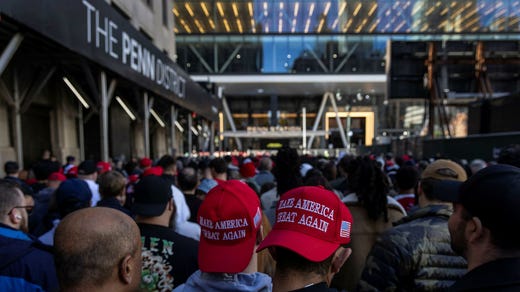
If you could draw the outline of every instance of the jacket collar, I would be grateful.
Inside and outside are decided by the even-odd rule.
[[[0,236],[3,236],[9,238],[22,240],[29,241],[33,241],[28,235],[21,231],[10,227],[4,224],[0,223]]]
[[[489,262],[477,267],[469,272],[453,285],[450,289],[450,291],[470,291],[468,290],[490,291],[494,288],[503,287],[520,286],[520,257],[514,258],[505,258],[499,259]]]
[[[447,221],[452,213],[452,209],[446,205],[429,205],[422,208],[420,208],[414,211],[409,213],[409,215],[394,223],[394,226],[409,222],[415,220],[419,218],[428,217],[444,217]]]

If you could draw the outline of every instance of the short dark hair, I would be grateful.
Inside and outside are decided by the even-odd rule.
[[[278,150],[275,160],[275,167],[273,173],[276,179],[277,183],[277,190],[278,196],[292,189],[303,185],[303,179],[300,172],[301,160],[298,154],[296,149],[288,147],[283,147]]]
[[[165,170],[169,170],[176,166],[176,161],[174,157],[170,155],[163,155],[159,160],[156,165],[161,167]]]
[[[434,185],[439,181],[438,179],[428,178],[421,180],[421,187],[427,199],[432,200],[437,200],[437,199],[433,194]]]
[[[122,190],[126,187],[126,180],[124,176],[120,173],[116,171],[109,171],[100,175],[99,179],[98,177],[99,191],[100,195],[104,198],[109,197],[115,197],[121,194]]]
[[[290,250],[282,247],[277,246],[275,247],[276,265],[276,269],[282,272],[293,271],[297,271],[305,273],[315,273],[319,275],[326,275],[332,263],[333,253],[327,258],[323,261],[319,262],[313,262]]]
[[[501,164],[505,164],[512,165],[518,167],[520,167],[520,145],[518,144],[512,144],[507,146],[502,149],[501,150],[497,159],[497,163]]]
[[[178,179],[178,183],[181,190],[184,191],[192,190],[197,186],[198,182],[198,175],[196,170],[192,167],[186,167],[182,169],[182,170],[179,174]]]
[[[9,180],[5,179],[0,179],[0,214],[6,215],[10,212],[12,208],[20,203],[20,198],[19,193],[21,191],[17,184]]]
[[[412,166],[404,165],[403,167],[399,168],[395,176],[396,183],[399,188],[404,189],[410,189],[415,188],[419,180],[419,173],[416,167]]]
[[[19,166],[17,162],[13,161],[7,161],[4,165],[4,170],[7,175],[14,174],[16,174],[19,170]]]
[[[219,174],[226,173],[227,171],[227,163],[225,159],[221,158],[214,158],[214,159],[210,161],[209,166],[210,169],[212,169]]]
[[[346,173],[350,164],[354,158],[353,156],[346,154],[348,155],[344,155],[339,161],[337,166],[338,170],[340,169],[345,173]]]

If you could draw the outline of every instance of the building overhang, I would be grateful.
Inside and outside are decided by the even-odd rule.
[[[9,0],[0,2],[0,13],[2,22],[8,21],[24,30],[29,29],[112,72],[155,95],[163,98],[212,120],[216,120],[218,116],[219,101],[198,84],[163,52],[156,47],[149,39],[132,26],[130,22],[104,1],[100,0],[87,0],[79,1],[57,0],[52,1],[36,0],[26,0],[20,1]]]
[[[386,90],[387,76],[384,74],[307,74],[303,75],[297,74],[264,74],[242,75],[191,75],[192,81],[211,83],[221,88],[222,94],[226,96],[264,96],[268,95],[289,96],[309,96],[322,95],[326,92],[340,93],[344,95],[357,94],[357,93],[368,94],[384,95]]]

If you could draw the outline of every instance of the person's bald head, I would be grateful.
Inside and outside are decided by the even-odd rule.
[[[134,290],[139,288],[141,268],[141,252],[140,231],[135,222],[127,215],[117,210],[110,208],[97,207],[82,209],[74,212],[65,217],[57,227],[54,239],[56,268],[61,288],[65,290],[76,288],[89,288],[89,290],[102,289],[119,286],[129,288],[124,290]]]

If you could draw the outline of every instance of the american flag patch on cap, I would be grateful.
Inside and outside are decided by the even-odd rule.
[[[344,237],[346,238],[350,237],[350,232],[351,226],[350,222],[344,221],[342,221],[341,224],[340,233],[340,237]]]
[[[257,208],[257,211],[255,215],[253,221],[254,219],[254,223],[255,227],[258,227],[261,220],[262,213],[261,215],[261,213],[260,208]]]

